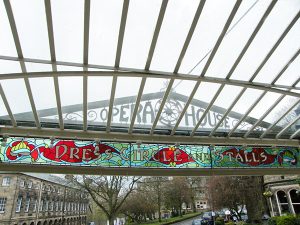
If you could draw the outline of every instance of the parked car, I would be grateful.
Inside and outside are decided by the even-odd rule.
[[[192,225],[203,225],[202,220],[203,219],[195,219],[194,221],[193,219]]]
[[[210,225],[213,220],[212,216],[212,212],[204,212],[202,216],[202,224],[200,225]]]

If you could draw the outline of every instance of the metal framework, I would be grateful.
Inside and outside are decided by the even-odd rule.
[[[278,82],[291,65],[297,65],[300,52],[299,43],[295,43],[294,54],[290,59],[285,58],[286,63],[271,83],[259,82],[255,80],[288,35],[294,30],[299,28],[298,20],[300,16],[300,8],[278,38],[249,79],[236,79],[231,78],[269,18],[274,8],[278,7],[280,0],[273,0],[267,7],[236,58],[232,63],[228,73],[221,77],[211,77],[208,73],[226,36],[232,29],[233,23],[243,2],[238,0],[234,4],[216,40],[200,73],[196,75],[181,72],[181,68],[197,30],[201,28],[201,20],[208,4],[209,0],[201,0],[191,21],[173,70],[159,71],[152,69],[152,62],[158,47],[161,32],[164,28],[164,21],[170,5],[169,0],[162,0],[157,16],[145,64],[138,68],[131,68],[122,65],[123,49],[128,22],[127,18],[131,11],[129,0],[123,1],[118,32],[114,65],[99,65],[90,63],[91,37],[91,0],[85,0],[83,7],[83,43],[82,62],[57,61],[55,31],[52,13],[55,9],[51,4],[51,0],[44,0],[44,9],[50,56],[49,59],[28,58],[23,55],[21,39],[15,19],[14,10],[9,0],[3,0],[11,33],[18,56],[4,55],[0,48],[0,59],[8,62],[17,61],[20,65],[22,73],[0,73],[0,95],[7,114],[0,116],[0,135],[27,136],[73,138],[92,139],[97,138],[109,140],[156,142],[176,142],[196,144],[257,145],[275,145],[298,146],[300,130],[298,125],[300,117],[299,112],[300,95],[298,83],[300,78],[290,84]],[[1,81],[23,79],[33,115],[34,121],[29,121],[28,112],[14,113]],[[56,108],[37,110],[35,100],[39,96],[34,96],[30,82],[32,78],[44,78],[45,76],[53,79]],[[60,77],[76,77],[83,77],[83,105],[62,106],[61,99]],[[88,82],[91,77],[112,77],[111,88],[108,99],[104,101],[88,102]],[[142,78],[136,96],[127,96],[115,99],[119,77]],[[160,100],[151,125],[144,126],[137,122],[143,102]],[[125,99],[133,104],[128,123],[113,123],[114,107],[123,104]],[[232,110],[240,101],[248,89],[262,91],[252,105],[248,105],[245,114],[240,114]],[[224,89],[229,86],[241,87],[227,108],[223,108],[216,105],[216,101],[224,94]],[[276,93],[281,95],[277,98],[272,100],[273,104],[256,118],[248,116],[269,93]],[[206,102],[195,97],[197,93],[202,87],[202,83],[213,83],[219,85],[210,101]],[[162,92],[149,94],[144,93],[149,78],[168,80],[168,84]],[[91,123],[88,118],[89,110],[101,107],[107,108],[107,120],[102,123]],[[166,125],[161,122],[164,114],[174,116],[167,107],[170,102],[175,99],[183,104],[173,122]],[[284,98],[292,97],[296,100],[286,107],[274,121],[267,121],[265,117],[275,112],[277,104],[283,104]],[[187,121],[187,115],[192,106],[202,110],[192,127],[185,127],[181,126],[182,121]],[[190,87],[190,94],[187,96],[176,93],[175,82],[194,81],[194,85]],[[26,63],[34,63],[52,66],[52,71],[44,72],[27,72]],[[204,121],[208,119],[212,112],[219,114],[218,120],[209,128],[203,126]],[[82,121],[68,121],[64,114],[82,112]],[[57,71],[60,65],[65,66],[77,67],[79,71]],[[236,119],[235,124],[228,128],[222,126],[230,118]],[[246,129],[240,128],[247,123],[250,127]],[[58,120],[51,120],[49,116],[56,116]],[[283,122],[288,116],[292,118],[287,122]],[[89,71],[96,68],[100,71]],[[243,19],[239,18],[237,23]]]

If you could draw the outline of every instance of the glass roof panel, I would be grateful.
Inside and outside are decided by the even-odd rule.
[[[262,93],[264,91],[248,88],[237,103],[235,105],[232,110],[232,111],[237,112],[241,113],[239,114],[245,114],[248,109],[256,100]]]
[[[108,109],[108,101],[110,98],[112,79],[112,77],[88,77],[88,94],[87,92],[88,100],[88,122],[89,124],[93,124],[96,122],[101,122],[106,124]],[[97,103],[95,104],[91,104],[95,102]]]
[[[271,57],[262,69],[254,81],[254,82],[271,83],[273,80],[282,69],[289,61],[293,56],[300,48],[300,21],[298,21],[294,26],[292,30],[291,30]],[[300,58],[299,55],[298,58]]]
[[[33,96],[36,107],[37,110],[41,110],[53,108],[57,108],[55,93],[53,78],[30,78],[29,80],[30,82]],[[40,112],[38,112],[38,113],[40,117],[44,117],[44,114],[40,114]],[[44,100],[47,99],[47,101]]]
[[[49,45],[47,28],[45,10],[44,1],[28,0],[25,1],[21,0],[10,0],[17,28],[22,49],[24,57],[31,58],[46,59],[50,59]],[[24,13],[24,9],[26,9],[26,13]]]
[[[300,8],[300,4],[298,4],[293,0],[287,1],[278,1],[268,17],[265,21],[262,27],[246,53],[231,77],[233,79],[249,80],[270,50],[278,39],[282,33],[292,20]],[[284,56],[281,60],[285,59]],[[279,71],[277,69],[273,71]],[[243,76],[240,75],[243,74]]]
[[[26,89],[25,84],[23,79],[11,79],[9,80],[1,80],[1,83],[5,94],[8,101],[13,114],[14,114],[16,120],[29,120],[34,121],[32,112],[31,107]],[[19,113],[26,113],[26,116],[18,116]],[[16,99],[16,95],[17,97],[18,95],[17,100]]]
[[[298,100],[296,97],[287,96],[283,98],[283,99],[273,110],[264,120],[265,121],[272,123],[274,122],[280,117],[289,109],[290,109],[293,104]],[[292,111],[291,114],[295,113],[296,112]]]
[[[241,87],[229,85],[225,85],[225,86],[216,100],[214,104],[214,105],[219,106],[224,108],[228,108],[231,104],[235,98],[240,92],[242,89]]]
[[[82,62],[83,56],[83,38],[84,8],[84,0],[72,0],[71,9],[69,0],[52,0],[51,2],[53,22],[54,38],[56,54],[56,57],[58,61]]]
[[[277,93],[268,92],[255,107],[250,113],[249,116],[256,118],[260,118],[263,113],[268,110],[281,95]]]
[[[16,73],[20,73],[22,72],[21,70],[20,63],[16,61],[2,60],[0,60],[0,74]]]
[[[244,115],[249,108],[261,94],[263,92],[260,90],[250,89],[248,88],[241,97],[235,105],[231,111],[233,113],[238,113],[239,115],[238,117],[232,118],[229,116],[227,116],[223,123],[220,126],[217,130],[218,131],[224,130],[224,128],[227,129],[232,129],[236,124]],[[224,115],[223,113],[222,116]]]
[[[12,33],[10,27],[7,15],[3,1],[1,1],[0,4],[0,32],[1,36],[0,43],[0,55],[17,56],[17,54],[14,42]]]
[[[130,118],[133,111],[140,85],[141,81],[141,78],[129,77],[119,77],[117,80],[116,90],[115,95],[115,99],[113,107],[112,125],[120,126],[120,124],[127,126],[129,126]]]
[[[300,76],[300,56],[298,56],[295,60],[287,69],[281,76],[275,84],[282,85],[293,85]]]
[[[194,127],[201,117],[202,114],[206,107],[214,96],[220,86],[220,85],[215,83],[201,82],[200,86],[199,87],[194,96],[194,97],[185,114],[179,125],[180,128],[177,130],[183,129],[189,127]],[[205,127],[207,120],[203,120],[205,121],[201,124],[201,127]]]
[[[69,124],[76,123],[83,123],[81,122],[83,118],[82,114],[83,106],[82,108],[83,100],[83,78],[81,77],[59,77],[59,83],[61,102],[64,122]]]
[[[181,50],[193,19],[195,13],[199,3],[199,1],[193,0],[187,1],[169,1],[165,14],[160,33],[158,39],[151,66],[151,70],[155,70],[166,71],[172,72],[174,69]]]
[[[66,66],[58,65],[57,68],[58,71],[81,71],[84,69],[82,67],[68,66]]]
[[[170,93],[169,98],[166,103],[163,111],[161,116],[162,118],[157,124],[162,126],[165,125],[173,127],[176,123],[178,119],[178,118],[181,114],[182,110],[185,106],[188,99],[196,83],[195,81],[181,80],[175,80],[175,81],[172,88],[172,93]]]
[[[206,76],[216,77],[220,77],[225,78],[247,42],[269,5],[271,1],[257,1],[253,0],[251,1],[243,1],[237,13],[232,22],[230,27],[211,64],[207,72]],[[241,73],[240,76],[244,76]]]
[[[169,79],[153,78],[148,78],[146,81],[145,85],[144,90],[140,104],[141,105],[138,111],[135,121],[134,127],[145,127],[150,128],[152,125],[154,121],[156,115],[156,111],[159,106],[160,101],[163,97],[165,91],[169,82]]]
[[[114,65],[115,58],[116,54],[117,43],[122,10],[122,0],[107,1],[105,0],[91,0],[90,25],[90,31],[89,54],[89,61],[91,64],[108,65]]]
[[[35,63],[30,63],[26,62],[25,64],[26,66],[27,72],[45,72],[52,71],[52,67],[51,64],[47,64]]]
[[[0,98],[0,116],[4,116],[8,115],[6,108],[1,97]]]
[[[181,65],[179,72],[182,73],[188,73],[205,57],[205,60],[190,73],[199,76],[207,59],[206,55],[214,46],[226,22],[235,2],[231,0],[229,1],[223,1],[213,0],[211,1],[206,1],[206,2],[196,28],[193,36]],[[178,26],[177,24],[174,25]]]
[[[129,6],[123,45],[120,65],[123,67],[138,68],[143,69],[145,66],[153,34],[155,27],[161,4],[161,0],[154,0],[150,1],[146,0],[131,0]]]

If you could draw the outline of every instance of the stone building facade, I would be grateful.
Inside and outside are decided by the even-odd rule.
[[[36,175],[20,173],[0,173],[0,224],[3,225],[82,225],[87,223],[86,218],[88,206],[88,194],[73,187],[64,184],[60,178],[47,175]]]
[[[268,205],[270,210],[271,216],[279,216],[287,214],[300,214],[300,196],[299,175],[289,175],[287,176],[264,176],[264,186],[265,190],[264,194],[267,199]]]

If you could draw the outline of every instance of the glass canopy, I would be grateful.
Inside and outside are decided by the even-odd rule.
[[[300,23],[300,0],[230,0],[226,1],[208,0],[175,1],[161,0],[72,0],[2,0],[0,7],[0,136],[31,136],[113,140],[153,142],[168,142],[218,144],[263,145],[299,145],[300,129]]]

